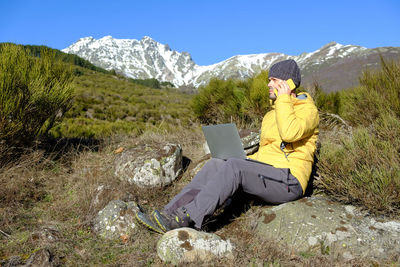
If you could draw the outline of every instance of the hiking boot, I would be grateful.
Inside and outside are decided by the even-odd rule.
[[[162,234],[166,233],[158,226],[158,224],[153,221],[150,216],[145,213],[138,211],[135,216],[138,221],[149,229],[158,233]]]
[[[177,210],[176,210],[174,214],[167,214],[167,213],[156,210],[152,213],[154,219],[162,230],[166,232],[175,229],[185,227],[189,227],[191,223],[192,222],[188,213],[187,213],[185,208],[182,207]]]

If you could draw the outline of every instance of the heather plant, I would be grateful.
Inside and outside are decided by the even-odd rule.
[[[262,71],[261,73],[244,81],[232,80],[222,80],[215,78],[210,81],[209,84],[199,89],[199,93],[193,98],[192,107],[196,117],[203,123],[218,123],[235,122],[240,125],[249,125],[253,126],[258,124],[270,107],[269,96],[267,85],[268,78],[268,72]]]
[[[340,115],[354,126],[352,135],[342,135],[338,142],[328,140],[322,143],[318,165],[321,179],[317,180],[317,185],[334,197],[347,203],[356,203],[362,205],[372,212],[376,213],[391,214],[395,216],[400,215],[400,206],[399,202],[400,194],[400,111],[400,63],[382,63],[381,70],[375,72],[369,71],[365,72],[360,79],[361,86],[342,92]]]
[[[42,50],[40,58],[32,56],[22,46],[18,46],[11,44],[5,44],[0,47],[0,139],[6,140],[8,144],[28,144],[36,138],[40,136],[45,135],[58,119],[70,108],[71,104],[73,89],[71,84],[73,77],[73,73],[70,67],[55,59],[55,54],[49,50]]]
[[[268,82],[268,71],[262,71],[262,72],[249,79],[246,83],[250,85],[246,87],[243,87],[247,89],[245,95],[246,96],[243,105],[245,115],[248,120],[254,120],[258,119],[262,120],[263,116],[264,116],[270,107],[269,95]]]
[[[334,113],[332,114],[337,114],[339,113],[340,103],[340,92],[329,93],[325,93],[322,89],[318,84],[315,84],[313,90],[313,96],[314,102],[318,109],[319,110],[323,112]]]
[[[359,125],[368,126],[383,113],[389,111],[398,117],[400,116],[400,63],[392,62],[386,62],[381,59],[381,67],[380,71],[374,71],[368,70],[364,72],[360,78],[360,86],[351,90],[342,91],[342,100],[341,107],[339,112],[342,117],[355,125]]]
[[[237,83],[232,80],[225,81],[214,78],[209,83],[209,84],[199,89],[199,94],[194,97],[192,104],[193,111],[199,120],[204,123],[218,123],[240,120],[242,116],[242,103],[244,99],[244,93],[242,89],[238,87]]]

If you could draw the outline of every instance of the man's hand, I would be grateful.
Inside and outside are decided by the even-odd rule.
[[[287,82],[284,80],[277,79],[276,84],[275,82],[276,88],[278,91],[278,95],[285,94],[291,95],[289,94],[291,94],[291,90]]]

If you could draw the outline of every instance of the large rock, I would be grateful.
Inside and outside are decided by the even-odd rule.
[[[126,202],[119,200],[113,200],[103,209],[99,212],[94,221],[94,231],[101,236],[107,239],[116,239],[120,238],[124,240],[128,236],[132,233],[134,228],[136,227],[135,222],[135,214],[139,209],[136,203],[132,201],[126,203]]]
[[[141,187],[151,187],[168,185],[178,177],[182,172],[182,150],[180,144],[166,144],[160,147],[153,145],[143,145],[124,151],[116,156],[115,163],[115,175],[121,179],[126,181],[131,184],[135,184]]]
[[[355,257],[380,258],[384,258],[392,254],[400,255],[400,222],[394,221],[385,221],[372,217],[353,206],[344,206],[333,202],[323,198],[311,197],[313,198],[304,198],[297,201],[284,204],[270,208],[265,208],[261,217],[259,218],[256,231],[259,235],[277,239],[282,241],[286,244],[300,251],[307,251],[311,250],[320,251],[325,254],[336,253],[346,259],[351,259]]]
[[[251,131],[249,132],[243,135],[243,136],[241,139],[246,155],[250,155],[255,153],[258,149],[260,140],[260,132],[255,132]]]
[[[165,233],[158,242],[157,247],[157,251],[158,255],[164,262],[171,263],[175,265],[182,263],[199,262],[208,262],[216,258],[225,257],[229,259],[233,259],[233,246],[229,240],[225,241],[215,234],[200,232],[190,228],[179,228]]]

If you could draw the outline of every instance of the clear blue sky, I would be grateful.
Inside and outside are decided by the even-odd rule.
[[[303,52],[311,52],[332,41],[344,44],[360,45],[370,48],[385,46],[400,46],[400,0],[366,0],[362,1],[352,0],[323,1],[291,0],[282,1],[260,0],[255,1],[203,0],[196,1],[184,0],[170,1],[143,0],[109,1],[62,0],[42,1],[0,0],[0,42],[9,42],[25,44],[45,45],[62,50],[82,37],[92,36],[97,39],[107,35],[117,38],[140,40],[144,36],[148,36],[161,43],[170,45],[173,50],[189,52],[196,63],[200,65],[214,64],[235,55],[259,53],[280,52],[292,55],[298,55]]]

